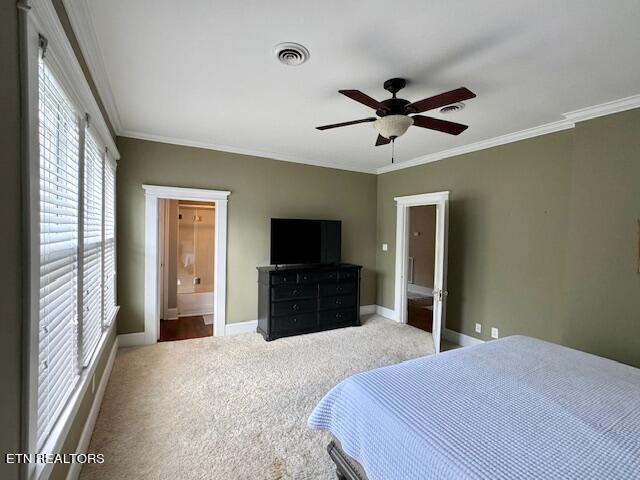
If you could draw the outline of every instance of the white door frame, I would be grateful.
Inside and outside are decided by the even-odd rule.
[[[152,344],[157,342],[159,334],[160,308],[159,301],[159,291],[160,285],[158,272],[159,244],[159,199],[165,199],[200,201],[206,201],[215,203],[214,265],[214,335],[223,336],[225,332],[226,316],[226,269],[227,247],[227,207],[229,191],[209,190],[166,186],[142,185],[145,192],[145,298],[144,304],[145,343]]]
[[[408,222],[409,208],[415,206],[436,205],[436,229],[434,278],[433,327],[433,336],[436,353],[440,351],[440,344],[441,334],[445,326],[446,302],[447,291],[446,284],[448,209],[449,191],[438,192],[400,197],[394,197],[397,206],[396,229],[396,256],[395,279],[395,318],[400,323],[407,323],[407,288],[409,227]]]

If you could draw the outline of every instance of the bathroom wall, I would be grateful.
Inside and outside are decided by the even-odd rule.
[[[212,292],[214,288],[214,230],[215,210],[212,203],[187,201],[178,201],[178,219],[177,256],[178,294]]]
[[[167,250],[166,266],[167,270],[167,305],[169,309],[173,309],[177,308],[177,271],[178,261],[177,257],[178,243],[178,200],[164,200],[167,211],[166,223],[167,233],[166,239],[167,243],[165,247]]]

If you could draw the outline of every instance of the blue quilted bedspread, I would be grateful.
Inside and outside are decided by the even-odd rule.
[[[449,479],[513,479],[640,480],[640,370],[592,355],[523,336],[514,336],[483,344],[418,359],[352,376],[333,388],[319,403],[308,420],[309,427],[330,431],[341,443],[343,449],[363,466],[370,480]]]

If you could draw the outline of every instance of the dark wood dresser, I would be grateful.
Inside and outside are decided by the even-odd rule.
[[[257,330],[268,341],[283,337],[343,327],[360,325],[360,276],[361,266],[349,264],[325,265],[324,266],[258,267],[259,277],[258,325]]]

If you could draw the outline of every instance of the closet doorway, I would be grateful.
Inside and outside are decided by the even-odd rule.
[[[211,202],[169,199],[161,199],[159,207],[159,249],[161,253],[160,272],[161,315],[159,341],[169,341],[203,337],[213,335],[214,302],[215,238],[215,204]]]
[[[395,313],[400,323],[407,323],[431,333],[436,354],[441,351],[441,335],[445,322],[447,292],[446,287],[447,232],[448,226],[448,204],[449,192],[439,192],[395,198],[397,209],[396,241],[395,302]]]

